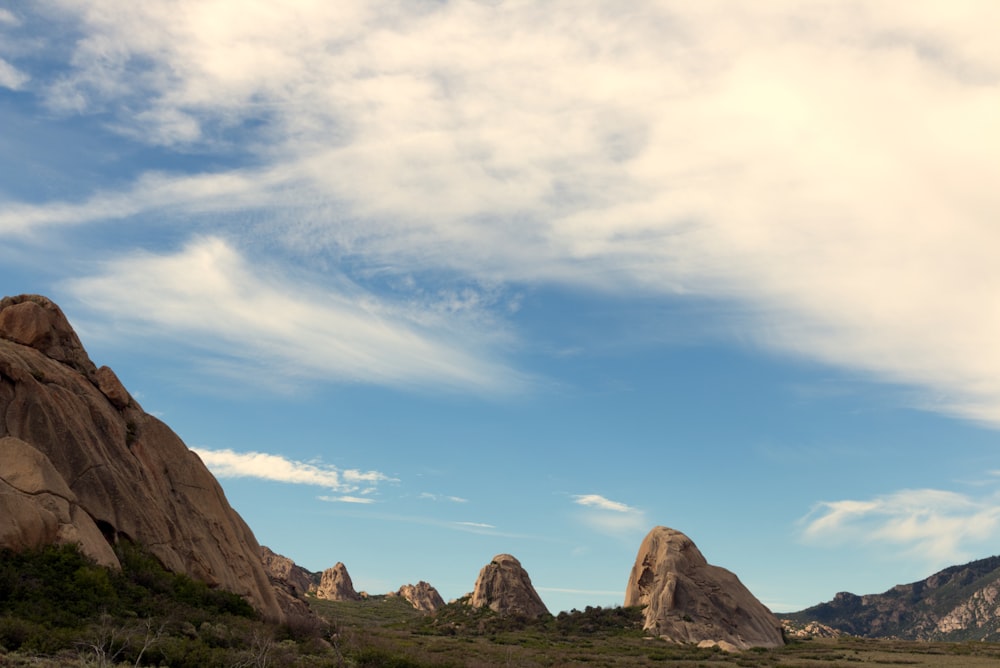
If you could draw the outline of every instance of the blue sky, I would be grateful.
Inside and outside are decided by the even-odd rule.
[[[451,599],[471,590],[479,569],[499,552],[518,556],[551,611],[619,603],[641,538],[658,523],[686,532],[712,562],[730,569],[766,604],[779,611],[804,608],[846,590],[866,594],[925,577],[938,568],[996,553],[1000,529],[1000,270],[995,255],[1000,243],[1000,49],[993,33],[1000,11],[994,2],[687,3],[531,2],[281,2],[48,0],[0,3],[0,278],[4,294],[46,293],[65,309],[96,363],[112,366],[141,403],[200,453],[261,542],[316,571],[344,561],[358,589],[380,594],[423,578]]]

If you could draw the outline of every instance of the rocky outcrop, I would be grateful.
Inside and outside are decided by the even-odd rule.
[[[45,542],[75,542],[100,563],[118,563],[109,547],[120,539],[134,540],[153,553],[166,568],[245,596],[267,619],[285,619],[261,562],[260,547],[249,528],[229,504],[219,484],[200,460],[166,425],[143,411],[110,369],[93,364],[61,310],[47,298],[31,295],[0,299],[0,509],[0,547],[21,548]]]
[[[413,607],[420,611],[432,613],[445,605],[444,601],[437,590],[427,582],[423,581],[419,581],[416,585],[408,584],[404,585],[396,592],[390,594],[390,596],[398,596],[403,598],[410,602]]]
[[[792,620],[786,619],[781,619],[784,636],[787,638],[804,639],[817,638],[837,638],[845,635],[843,632],[821,623],[815,621],[811,621],[804,623],[798,623]]]
[[[472,607],[477,608],[487,607],[500,614],[517,614],[534,618],[549,612],[532,585],[528,574],[516,558],[508,554],[501,554],[494,557],[491,562],[481,569],[469,602]]]
[[[321,599],[338,601],[361,600],[362,596],[354,590],[352,581],[346,567],[341,561],[327,569],[322,573],[319,585],[316,591],[316,597]]]
[[[944,569],[918,582],[897,585],[882,593],[859,596],[848,592],[839,592],[832,600],[798,612],[783,614],[782,618],[801,624],[816,622],[829,626],[842,633],[858,636],[928,641],[1000,641],[1000,555]]]
[[[261,558],[266,572],[273,583],[286,589],[292,595],[299,598],[303,597],[308,593],[314,592],[320,584],[320,573],[311,572],[295,563],[292,559],[276,553],[265,546],[261,546]]]
[[[937,621],[936,631],[944,636],[948,636],[962,631],[989,629],[991,636],[995,636],[1000,616],[1000,582],[994,581],[975,591],[966,600],[961,602]]]
[[[776,647],[784,644],[779,620],[753,596],[734,574],[723,568],[709,564],[690,538],[678,531],[660,526],[650,531],[641,544],[625,593],[625,606],[645,606],[644,630],[674,642],[721,646],[725,649],[746,649],[752,647]]]

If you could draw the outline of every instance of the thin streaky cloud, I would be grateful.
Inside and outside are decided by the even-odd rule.
[[[215,475],[222,478],[254,478],[285,483],[320,486],[335,490],[355,490],[354,484],[346,484],[340,470],[331,466],[323,466],[291,460],[281,455],[257,452],[239,452],[229,449],[214,450],[205,448],[190,448]],[[393,480],[382,473],[371,471],[364,474],[364,480],[368,482],[383,482]]]
[[[426,492],[423,492],[418,495],[418,498],[436,501],[448,501],[454,503],[468,503],[467,499],[461,497],[449,495],[444,495]]]
[[[367,292],[345,279],[310,288],[258,266],[253,266],[230,243],[218,237],[199,237],[174,254],[137,253],[105,263],[102,274],[69,280],[66,287],[84,304],[104,317],[147,330],[148,335],[196,333],[200,345],[227,355],[239,355],[246,364],[270,364],[271,368],[297,377],[406,387],[433,384],[444,389],[472,389],[484,392],[507,392],[524,385],[527,379],[516,371],[489,359],[490,355],[455,338],[464,330],[477,345],[490,345],[497,333],[485,331],[473,336],[467,329],[480,327],[475,323],[463,325],[462,315],[437,319],[425,309],[415,315],[409,305],[397,304]]]
[[[461,522],[445,520],[435,517],[375,512],[354,512],[347,510],[338,510],[338,514],[366,519],[438,527],[458,531],[505,538],[536,540],[547,542],[559,540],[550,536],[545,536],[501,530],[492,524],[480,522]]]
[[[584,495],[574,495],[573,498],[575,503],[579,505],[597,508],[602,510],[606,510],[623,513],[628,513],[635,512],[635,509],[623,503],[610,500],[600,495],[594,494],[588,494]]]
[[[323,495],[316,498],[322,501],[333,503],[344,503],[365,505],[375,503],[375,500],[369,498],[346,495],[342,496],[333,496]]]
[[[458,521],[453,524],[463,527],[466,527],[484,529],[495,529],[496,526],[489,524],[485,523],[462,521]]]

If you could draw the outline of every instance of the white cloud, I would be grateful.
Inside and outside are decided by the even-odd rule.
[[[58,3],[82,33],[67,71],[50,86],[50,101],[65,110],[107,109],[128,136],[162,145],[213,147],[244,122],[258,127],[245,145],[266,167],[257,172],[195,177],[98,196],[79,205],[4,206],[0,230],[138,214],[165,207],[189,211],[265,209],[274,217],[271,236],[301,253],[320,247],[350,254],[363,266],[401,273],[442,267],[479,280],[570,283],[612,291],[706,295],[739,301],[760,344],[924,389],[925,406],[1000,425],[1000,318],[995,307],[1000,275],[992,250],[1000,244],[996,109],[1000,103],[1000,47],[991,28],[1000,22],[1000,5],[990,2],[893,4],[768,2],[742,6],[708,1],[676,8],[637,1],[624,13],[616,3],[486,3],[306,2],[249,6],[202,2],[62,0]],[[194,187],[230,177],[243,181],[236,197]],[[290,198],[314,205],[283,209]]]
[[[462,521],[454,522],[452,523],[459,527],[473,529],[493,529],[497,528],[494,525],[485,523]]]
[[[347,281],[328,276],[325,288],[311,288],[269,271],[265,265],[252,266],[227,242],[214,236],[197,239],[173,255],[136,254],[107,263],[103,274],[69,281],[68,288],[77,298],[105,317],[145,330],[150,337],[168,332],[189,337],[219,355],[241,357],[244,363],[267,366],[272,373],[283,376],[405,386],[429,384],[456,389],[509,391],[525,381],[514,372],[492,361],[473,346],[497,341],[497,330],[470,333],[460,314],[438,319],[425,304],[396,304],[377,298]]]
[[[636,510],[625,504],[610,500],[600,495],[594,494],[588,494],[586,495],[574,495],[573,498],[575,503],[579,505],[594,507],[605,510],[623,513],[630,513]]]
[[[467,499],[457,496],[443,495],[426,492],[418,494],[418,498],[435,501],[448,501],[454,503],[467,503]]]
[[[237,452],[230,449],[214,450],[202,448],[191,448],[215,475],[222,478],[253,478],[293,484],[313,485],[346,492],[351,492],[357,489],[354,483],[362,480],[371,483],[392,481],[387,475],[375,471],[363,472],[352,470],[344,471],[332,466],[318,465],[290,460],[280,455],[256,452]],[[355,503],[370,503],[372,500],[354,499]],[[344,496],[337,500],[346,500],[352,497]],[[329,496],[323,500],[332,500]]]
[[[370,498],[345,495],[343,496],[330,496],[325,495],[317,497],[317,498],[322,501],[334,503],[339,503],[360,504],[362,505],[374,503],[374,500]]]
[[[904,490],[865,501],[847,500],[819,503],[803,521],[803,537],[808,541],[824,544],[861,543],[880,549],[900,549],[910,556],[924,559],[930,565],[935,567],[967,561],[1000,537],[1000,499],[993,497],[975,498],[954,492],[930,489]]]
[[[0,87],[4,87],[13,90],[19,90],[31,79],[28,75],[21,71],[4,59],[0,57]]]
[[[593,529],[606,534],[617,536],[629,536],[649,529],[649,524],[644,511],[632,507],[620,502],[610,500],[600,495],[594,494],[572,495],[573,502],[588,509],[580,515],[581,520]]]

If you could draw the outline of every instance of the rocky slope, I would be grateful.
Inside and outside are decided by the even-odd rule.
[[[491,562],[481,569],[470,598],[470,605],[475,608],[487,607],[501,614],[520,614],[529,617],[536,617],[549,612],[532,585],[528,574],[516,558],[508,554],[501,554],[494,557]]]
[[[321,574],[312,572],[298,565],[291,559],[275,552],[263,545],[261,549],[262,562],[269,577],[274,584],[281,587],[297,598],[303,598],[306,594],[315,592],[321,582]]]
[[[124,538],[142,543],[166,568],[243,595],[267,618],[280,620],[285,617],[261,563],[260,548],[252,532],[227,501],[219,484],[200,460],[165,424],[144,412],[108,367],[95,367],[58,305],[36,294],[0,299],[0,547],[19,549],[55,542],[79,542],[84,552],[101,563],[114,566],[118,562],[109,545]]]
[[[820,604],[799,612],[786,614],[780,617],[802,624],[815,621],[851,635],[870,637],[888,637],[916,640],[1000,640],[1000,555],[943,570],[921,581],[896,586],[883,593],[860,596],[846,592],[838,593],[832,601]]]
[[[776,647],[784,644],[780,621],[750,593],[734,574],[725,569],[709,564],[690,538],[678,531],[660,526],[650,531],[641,544],[625,593],[625,606],[644,606],[644,629],[651,633],[675,642],[717,645],[726,649],[746,649],[752,647]]]

